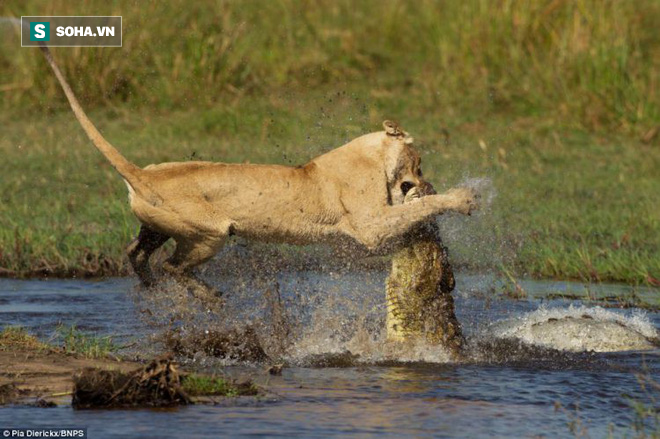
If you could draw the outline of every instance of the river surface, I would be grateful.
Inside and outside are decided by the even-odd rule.
[[[357,350],[364,360],[349,367],[285,367],[282,376],[271,376],[263,371],[266,366],[199,360],[200,369],[222,371],[233,376],[251,376],[271,394],[258,400],[240,399],[216,405],[200,405],[164,410],[74,410],[66,404],[54,408],[0,407],[0,427],[87,427],[89,438],[182,438],[238,436],[291,437],[373,436],[396,437],[575,437],[572,426],[592,437],[634,437],[635,412],[630,405],[637,400],[657,408],[659,395],[646,394],[635,374],[643,372],[660,378],[660,350],[618,353],[553,353],[525,349],[459,365],[431,352],[418,353],[418,361],[393,361],[380,355],[377,339],[357,344],[355,333],[381,324],[384,313],[384,272],[323,273],[277,273],[277,284],[285,304],[296,303],[296,330],[305,334],[296,341],[290,364],[307,355]],[[111,279],[102,281],[59,280],[39,281],[0,280],[0,325],[19,325],[44,338],[52,337],[58,324],[76,325],[78,329],[109,336],[135,353],[157,350],[149,340],[155,329],[141,317],[133,279]],[[589,311],[591,306],[565,300],[545,300],[548,293],[581,293],[585,286],[564,282],[522,282],[529,298],[521,301],[497,296],[487,276],[458,276],[456,296],[457,315],[470,339],[485,336],[494,321],[517,318],[551,309]],[[239,277],[222,282],[221,289],[241,293],[227,296],[227,313],[240,320],[259,320],[265,286]],[[660,328],[660,313],[632,310],[607,309],[627,320]],[[624,286],[603,285],[596,287],[608,295],[623,293]],[[656,295],[656,290],[637,290],[637,294]],[[487,349],[498,351],[496,340]]]

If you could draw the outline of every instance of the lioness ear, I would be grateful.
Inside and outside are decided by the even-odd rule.
[[[383,122],[383,126],[385,130],[387,135],[396,137],[400,137],[404,135],[404,133],[398,125],[394,122],[387,120]]]
[[[408,133],[404,131],[394,122],[387,120],[383,122],[383,126],[385,130],[387,135],[394,137],[402,137],[405,144],[410,146],[413,142],[413,139]]]

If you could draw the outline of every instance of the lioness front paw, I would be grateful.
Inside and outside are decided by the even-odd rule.
[[[453,206],[452,210],[465,215],[471,215],[471,213],[479,207],[478,203],[479,195],[473,188],[455,188],[446,192],[446,194],[454,198]]]

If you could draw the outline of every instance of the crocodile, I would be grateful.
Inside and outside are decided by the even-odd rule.
[[[447,249],[443,244],[435,220],[422,223],[410,231],[405,238],[406,245],[396,251],[392,259],[391,271],[386,283],[387,319],[387,340],[393,342],[402,342],[408,340],[423,340],[430,344],[444,346],[453,356],[459,356],[464,343],[460,325],[455,315],[453,298],[451,294],[455,286],[454,276],[449,262]],[[429,184],[423,187],[414,187],[409,190],[403,203],[413,202],[418,198],[436,193],[433,187]]]
[[[502,339],[515,339],[527,344],[571,352],[610,352],[656,350],[660,345],[660,333],[649,319],[640,315],[633,318],[598,307],[592,308],[582,307],[561,308],[549,309],[543,308],[512,319],[502,320],[491,325],[488,329],[488,333]]]

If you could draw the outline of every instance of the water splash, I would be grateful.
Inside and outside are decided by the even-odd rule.
[[[352,322],[337,318],[326,312],[320,311],[314,318],[311,325],[305,328],[299,339],[294,342],[286,357],[287,361],[294,364],[304,365],[316,362],[324,362],[327,355],[339,355],[351,352],[353,365],[362,364],[373,364],[387,362],[414,362],[447,363],[452,359],[452,352],[439,345],[429,344],[423,339],[410,340],[403,343],[396,343],[387,341],[385,325],[385,309],[383,305],[382,315],[374,319],[363,316]]]
[[[490,336],[500,338],[515,338],[528,344],[575,352],[586,351],[606,352],[631,350],[652,349],[660,336],[657,330],[643,311],[635,310],[625,314],[611,311],[599,307],[571,306],[567,308],[548,308],[544,306],[535,311],[489,325],[484,332]]]
[[[495,199],[497,196],[497,191],[491,178],[489,177],[479,177],[475,178],[465,177],[458,185],[458,187],[466,187],[475,190],[480,196],[480,209],[474,214],[479,215],[486,215],[490,213]]]
[[[137,292],[135,299],[145,318],[155,329],[154,339],[161,341],[174,337],[178,350],[194,361],[205,362],[209,356],[219,355],[226,364],[261,360],[264,355],[272,361],[309,365],[311,356],[344,356],[344,363],[417,362],[447,363],[453,358],[441,346],[431,345],[423,340],[414,340],[403,343],[387,343],[385,331],[385,282],[389,261],[374,268],[358,267],[357,262],[348,258],[328,259],[328,252],[264,246],[245,246],[241,240],[229,244],[220,254],[221,263],[209,264],[203,274],[206,279],[215,279],[215,286],[225,293],[226,302],[223,308],[201,302],[173,283],[157,289]],[[567,309],[542,309],[495,324],[487,324],[487,331],[474,335],[465,355],[465,361],[481,361],[485,358],[533,358],[538,352],[526,348],[531,346],[575,351],[594,350],[616,350],[616,344],[606,346],[603,334],[620,341],[619,346],[641,346],[631,338],[624,340],[624,334],[638,333],[642,340],[658,337],[654,327],[642,313],[625,316],[598,308],[572,307]],[[463,180],[462,186],[472,187],[481,194],[481,210],[472,218],[455,215],[440,216],[441,234],[454,255],[459,244],[475,255],[471,260],[489,259],[485,264],[492,267],[502,256],[500,238],[488,228],[493,217],[490,212],[497,194],[489,177]],[[561,338],[560,325],[565,331],[570,325],[573,336]],[[528,347],[513,349],[510,342],[513,338]],[[543,337],[542,326],[557,338]],[[464,322],[464,328],[472,328],[475,322]],[[468,291],[459,281],[459,290]],[[226,341],[214,343],[213,338]]]
[[[384,279],[388,273],[381,271],[318,272],[304,271],[259,271],[247,266],[244,272],[238,272],[219,283],[218,288],[225,291],[226,303],[223,308],[212,308],[173,284],[149,291],[138,290],[134,295],[144,318],[154,327],[154,340],[163,343],[165,336],[174,334],[179,351],[190,361],[202,364],[213,363],[222,365],[273,362],[302,365],[347,365],[404,362],[448,363],[453,361],[451,354],[440,346],[428,344],[423,340],[412,340],[401,344],[386,341]],[[580,363],[580,358],[570,360],[563,352],[608,351],[643,348],[639,343],[651,343],[659,334],[648,317],[643,311],[616,312],[596,307],[574,306],[563,308],[548,308],[543,306],[537,310],[492,323],[482,321],[491,317],[481,313],[481,325],[475,325],[473,321],[462,322],[467,330],[468,342],[463,361],[503,363],[521,361],[533,362],[542,359]]]
[[[514,260],[520,244],[503,226],[501,216],[493,214],[498,194],[493,182],[490,177],[472,178],[466,177],[456,186],[472,188],[480,195],[479,209],[473,212],[470,217],[456,214],[441,215],[437,220],[441,236],[445,245],[449,248],[450,260],[454,266],[468,266],[472,271],[487,272],[494,272],[502,266],[510,266]]]

